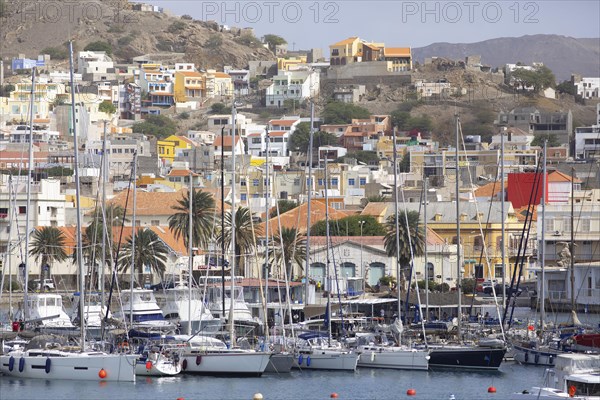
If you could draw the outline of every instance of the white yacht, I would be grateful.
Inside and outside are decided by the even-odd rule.
[[[358,362],[358,367],[398,369],[417,370],[428,370],[429,351],[425,350],[412,348],[408,346],[396,346],[389,344],[384,335],[364,334],[361,335],[357,334],[358,338],[358,345],[356,352],[360,354]]]
[[[68,334],[77,333],[78,329],[73,323],[63,308],[63,303],[61,295],[53,293],[33,293],[28,296],[27,302],[28,314],[28,323],[35,323],[35,329],[45,333]]]
[[[179,374],[181,371],[181,367],[180,356],[181,350],[175,346],[165,345],[151,345],[145,349],[139,359],[137,360],[135,368],[135,374],[139,376],[173,376]]]
[[[85,294],[84,312],[85,319],[86,337],[95,339],[99,339],[101,336],[101,331],[102,321],[106,314],[107,310],[106,306],[102,306],[101,298],[98,293]],[[80,313],[79,302],[81,297],[79,291],[73,294],[72,308],[70,312],[71,320],[76,324],[80,324]],[[109,310],[108,318],[111,318],[111,314]]]
[[[217,332],[221,327],[222,324],[220,319],[213,316],[207,304],[204,303],[203,295],[201,291],[197,289],[190,290],[187,286],[179,285],[170,289],[166,289],[166,302],[163,308],[162,312],[165,319],[180,325],[180,332],[187,332],[191,320],[191,333],[209,334]]]
[[[298,335],[297,348],[297,363],[296,367],[302,369],[331,370],[342,370],[355,371],[357,366],[359,355],[351,350],[344,349],[339,342],[329,338],[326,334],[315,332],[309,332]]]
[[[262,325],[262,321],[258,318],[254,317],[245,301],[244,296],[243,287],[239,286],[234,286],[234,296],[231,296],[231,286],[228,281],[225,288],[225,315],[222,315],[223,306],[222,287],[209,287],[209,306],[210,310],[215,317],[221,319],[225,325],[229,322],[229,315],[231,304],[233,300],[233,318],[236,331],[239,336],[244,336],[249,333],[255,335]]]
[[[206,336],[196,336],[191,339],[187,340],[179,334],[176,338],[184,339],[186,346],[183,350],[181,357],[181,361],[182,371],[186,373],[216,376],[252,377],[261,376],[267,367],[271,354],[268,352],[260,352],[252,350],[238,349],[234,349],[228,348],[224,342],[215,338]]]
[[[123,305],[122,312],[120,316],[127,325],[131,320],[133,323],[132,329],[148,332],[159,333],[174,332],[176,328],[175,324],[167,320],[163,317],[163,313],[156,301],[153,291],[148,289],[141,289],[136,289],[121,292],[121,297]]]

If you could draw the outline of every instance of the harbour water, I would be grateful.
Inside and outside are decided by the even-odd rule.
[[[340,399],[393,399],[404,398],[427,399],[449,399],[452,394],[458,400],[504,399],[513,392],[543,385],[544,368],[518,365],[512,362],[503,363],[499,372],[431,371],[426,372],[365,369],[359,369],[355,372],[311,371],[294,371],[290,374],[266,374],[259,378],[221,378],[184,375],[167,378],[151,378],[139,377],[135,383],[30,380],[0,377],[0,399],[50,399],[54,400],[73,399],[173,399],[252,399],[254,393],[262,393],[265,399],[297,400],[316,399],[328,399],[332,393],[337,393]],[[416,396],[406,396],[408,388],[416,389]],[[497,394],[491,394],[486,391],[491,385],[497,389]]]

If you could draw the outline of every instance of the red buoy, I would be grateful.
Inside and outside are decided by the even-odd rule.
[[[488,393],[496,393],[496,388],[494,386],[490,386],[488,389]]]
[[[98,375],[101,379],[105,379],[107,376],[107,372],[103,369],[101,369],[98,374]]]
[[[330,398],[338,398],[338,394],[336,393],[332,393],[330,396]]]
[[[412,396],[416,395],[416,390],[414,389],[408,389],[406,393],[408,396]]]
[[[147,361],[145,365],[147,370],[150,370],[152,367],[152,363],[151,361]]]

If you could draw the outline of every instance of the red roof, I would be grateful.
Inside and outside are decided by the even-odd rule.
[[[220,136],[216,136],[216,137],[213,144],[215,146],[221,146],[222,144],[226,147],[231,147],[232,145],[232,139],[230,135],[223,136],[219,135]],[[239,142],[240,138],[239,136],[234,137],[236,138],[235,142],[236,144]]]
[[[268,122],[272,126],[292,126],[298,120],[272,120]]]

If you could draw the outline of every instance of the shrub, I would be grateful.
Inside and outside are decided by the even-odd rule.
[[[178,118],[181,119],[188,119],[190,118],[190,114],[187,112],[181,112],[183,113],[179,114]]]
[[[112,47],[108,42],[100,41],[97,41],[90,43],[86,46],[85,45],[84,51],[96,51],[100,52],[102,51],[106,53],[108,55],[112,55]]]
[[[49,47],[42,50],[40,53],[50,55],[51,59],[60,60],[64,60],[68,58],[69,54],[67,50],[68,49],[64,49],[56,47]]]
[[[211,34],[209,38],[205,44],[205,48],[206,47],[210,49],[216,49],[220,47],[223,43],[223,40],[220,34]]]
[[[222,114],[227,112],[227,107],[225,104],[221,103],[215,103],[211,105],[211,112],[215,114]]]
[[[176,33],[180,32],[186,28],[187,26],[187,24],[185,22],[181,21],[175,21],[177,22],[173,22],[167,29],[168,32],[171,33]]]
[[[104,100],[99,106],[99,111],[102,112],[109,114],[113,114],[116,112],[116,108],[114,104],[110,101],[108,100]]]
[[[129,36],[125,36],[120,38],[117,40],[117,44],[120,46],[126,46],[130,44],[133,41],[134,37],[130,35]]]

